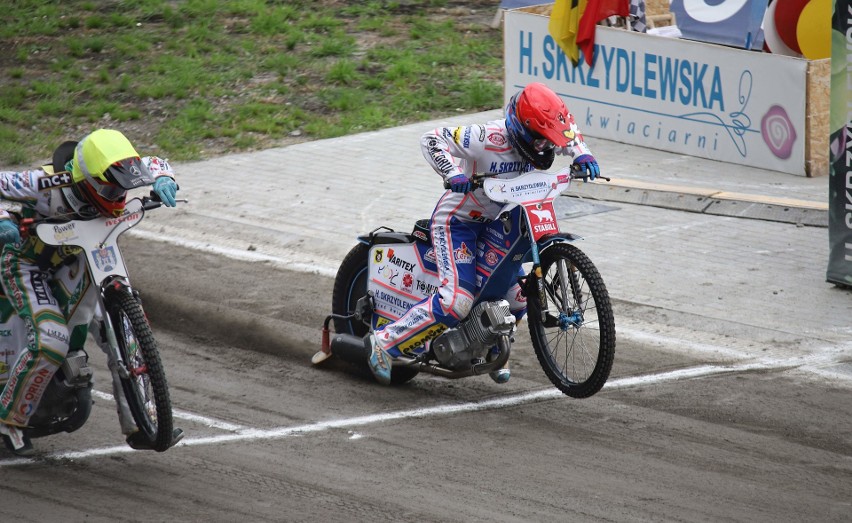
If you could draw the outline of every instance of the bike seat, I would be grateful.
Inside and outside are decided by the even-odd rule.
[[[416,221],[412,232],[412,236],[418,241],[423,242],[428,244],[431,243],[430,230],[430,219],[422,219]]]

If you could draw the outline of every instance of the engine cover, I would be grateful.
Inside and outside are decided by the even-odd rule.
[[[485,355],[497,342],[500,337],[510,335],[515,327],[515,317],[511,314],[508,302],[504,300],[494,302],[482,302],[473,309],[466,319],[461,322],[457,328],[450,329],[434,340],[431,345],[435,357],[443,365],[454,370],[461,370],[470,368],[474,362],[481,360]]]

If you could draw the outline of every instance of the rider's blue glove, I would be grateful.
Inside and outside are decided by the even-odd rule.
[[[600,175],[600,169],[598,163],[592,155],[588,154],[583,154],[574,159],[574,164],[578,166],[580,172],[588,176],[588,180],[593,180]]]
[[[12,244],[19,243],[21,240],[20,232],[17,225],[11,220],[5,219],[0,222],[0,246],[7,244]]]
[[[469,178],[463,174],[459,174],[448,179],[448,181],[452,192],[460,193],[465,194],[469,192],[472,188],[472,184]]]
[[[154,181],[153,189],[161,201],[168,207],[176,207],[176,194],[178,187],[175,181],[171,178],[167,176],[160,176]]]

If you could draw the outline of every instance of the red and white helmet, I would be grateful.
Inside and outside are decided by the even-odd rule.
[[[511,98],[505,110],[507,128],[510,142],[519,153],[537,169],[547,169],[552,165],[554,158],[554,147],[566,147],[574,138],[573,119],[560,97],[545,85],[540,83],[531,83]]]

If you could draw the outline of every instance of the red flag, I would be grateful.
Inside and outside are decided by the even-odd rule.
[[[625,17],[629,16],[630,0],[588,0],[585,10],[580,19],[576,39],[577,46],[582,50],[587,64],[591,66],[592,62],[594,49],[595,29],[598,22],[614,15]]]

